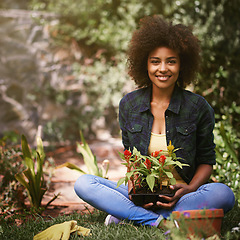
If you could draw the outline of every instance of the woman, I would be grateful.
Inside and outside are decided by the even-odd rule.
[[[156,202],[159,208],[153,211],[149,210],[153,203],[149,203],[142,207],[136,206],[129,200],[128,193],[132,187],[123,185],[116,189],[116,182],[89,175],[82,175],[75,184],[75,190],[79,197],[93,206],[110,214],[105,221],[106,225],[112,222],[117,223],[121,220],[126,219],[137,224],[158,226],[160,220],[169,216],[172,211],[211,208],[223,208],[225,213],[233,207],[235,200],[233,193],[226,185],[219,183],[207,183],[215,163],[215,147],[213,134],[214,122],[214,114],[213,110],[203,97],[185,90],[184,87],[192,82],[198,69],[200,60],[198,40],[186,26],[168,23],[158,16],[145,18],[141,20],[139,29],[134,32],[129,48],[128,56],[129,74],[135,82],[139,89],[124,96],[119,105],[119,121],[122,132],[122,139],[125,150],[135,147],[144,155],[148,155],[157,150],[166,149],[170,139],[175,148],[181,148],[176,154],[191,166],[173,172],[178,183],[170,188],[176,190],[174,197],[162,197],[168,203]]]

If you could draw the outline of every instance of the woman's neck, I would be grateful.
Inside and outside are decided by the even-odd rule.
[[[171,98],[174,88],[175,87],[171,88],[163,89],[158,88],[153,85],[152,88],[152,97],[151,102],[160,103],[170,103]]]

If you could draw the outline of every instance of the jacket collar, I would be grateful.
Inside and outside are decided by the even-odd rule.
[[[170,103],[168,107],[168,110],[174,112],[172,113],[178,114],[180,110],[181,106],[182,98],[182,94],[183,90],[179,87],[176,85],[178,84],[176,84],[172,95]]]
[[[134,110],[136,110],[140,112],[145,112],[143,111],[151,110],[151,100],[152,90],[152,86],[150,86],[143,89],[142,89],[141,93],[141,97],[134,107]],[[182,99],[182,92],[183,90],[176,85],[175,86],[171,100],[167,110],[171,111],[174,113],[178,114],[180,110]]]

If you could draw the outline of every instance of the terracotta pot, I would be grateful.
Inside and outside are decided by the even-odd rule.
[[[175,191],[172,190],[165,186],[164,185],[162,190],[158,189],[153,192],[152,193],[149,189],[147,190],[143,188],[137,189],[135,195],[131,189],[131,192],[129,194],[132,198],[132,200],[136,206],[141,206],[148,203],[152,203],[156,206],[156,202],[159,201],[164,202],[163,199],[159,197],[159,195],[170,196],[170,197],[174,196],[175,192]]]
[[[200,237],[205,237],[203,238],[209,237],[215,234],[220,234],[222,221],[224,214],[223,209],[216,209],[212,210],[208,209],[205,209],[201,210],[195,210],[177,211],[173,211],[172,214],[173,219],[177,220],[178,223],[180,228],[187,231],[189,235],[196,235]]]

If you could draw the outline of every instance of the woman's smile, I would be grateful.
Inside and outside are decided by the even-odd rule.
[[[166,81],[172,76],[170,75],[156,75],[156,77],[157,77],[159,81]]]

